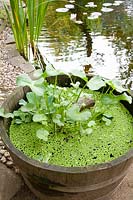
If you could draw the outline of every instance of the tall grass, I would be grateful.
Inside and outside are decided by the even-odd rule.
[[[42,28],[46,13],[47,9],[49,3],[53,1],[54,0],[24,0],[26,1],[20,0],[10,0],[10,4],[11,10],[9,9],[5,3],[4,4],[5,9],[7,13],[12,29],[14,35],[15,43],[16,41],[16,46],[21,55],[25,57],[25,59],[28,59],[28,48],[31,47],[32,49],[33,54],[35,57],[36,51],[35,52],[36,47],[36,43],[38,39]],[[25,5],[24,7],[24,3],[25,1]]]

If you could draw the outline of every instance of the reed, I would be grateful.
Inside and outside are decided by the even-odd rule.
[[[34,57],[36,57],[36,44],[40,35],[41,30],[45,19],[45,17],[47,10],[48,4],[54,0],[24,0],[26,1],[20,0],[10,0],[10,3],[11,11],[5,3],[4,4],[5,9],[11,25],[14,36],[15,42],[16,42],[16,46],[18,50],[23,57],[28,60],[28,50],[30,46]]]

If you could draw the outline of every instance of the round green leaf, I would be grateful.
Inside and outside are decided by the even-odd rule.
[[[45,141],[49,140],[48,139],[49,132],[47,130],[43,129],[39,129],[38,131],[37,129],[36,136],[40,139]]]
[[[98,90],[102,87],[106,86],[106,84],[102,78],[103,77],[101,77],[97,75],[97,76],[92,77],[88,82],[87,85],[88,88],[89,86],[89,89],[94,90]]]

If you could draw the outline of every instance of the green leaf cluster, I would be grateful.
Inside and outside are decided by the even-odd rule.
[[[47,10],[48,4],[55,0],[46,0],[48,1],[40,0],[25,0],[27,1],[19,0],[10,0],[10,4],[11,12],[10,10],[6,4],[6,2],[4,5],[9,21],[11,25],[14,37],[16,44],[16,46],[21,55],[27,59],[28,59],[28,50],[29,46],[31,47],[33,55],[35,56],[36,50],[36,43],[38,40],[44,21]],[[24,4],[25,1],[25,6]]]
[[[56,134],[64,131],[67,124],[72,124],[79,127],[79,131],[81,135],[85,134],[88,135],[93,133],[93,129],[95,128],[98,121],[108,126],[112,123],[113,117],[108,114],[103,107],[104,105],[108,107],[112,104],[117,104],[121,99],[130,103],[132,102],[132,98],[126,93],[126,89],[122,87],[118,81],[114,80],[108,80],[104,78],[99,76],[95,76],[89,80],[87,78],[83,72],[79,71],[72,73],[67,74],[71,81],[71,88],[59,87],[57,84],[57,77],[54,84],[50,84],[46,79],[50,76],[56,76],[63,73],[63,72],[55,69],[51,66],[47,66],[44,73],[40,70],[35,71],[34,75],[37,79],[33,80],[26,74],[18,75],[17,82],[17,86],[26,86],[30,87],[31,91],[26,94],[26,99],[22,99],[19,101],[20,109],[11,113],[5,113],[3,108],[0,109],[0,117],[10,118],[8,117],[14,118],[14,123],[20,124],[24,122],[27,123],[32,121],[34,122],[41,123],[45,128],[38,130],[36,134],[39,139],[46,141],[48,140],[49,132],[49,122],[53,127],[53,133]],[[108,84],[109,90],[101,95],[101,97],[95,104],[92,108],[86,108],[85,105],[81,111],[79,103],[80,98],[84,99],[89,98],[93,98],[93,90],[98,90],[103,87],[107,86]],[[73,82],[72,77],[75,75],[86,82],[83,88],[80,88],[80,82]],[[123,94],[116,95],[114,94],[114,90],[122,93]],[[86,128],[83,124],[87,121],[88,125]],[[85,89],[85,87],[88,88],[90,89]]]

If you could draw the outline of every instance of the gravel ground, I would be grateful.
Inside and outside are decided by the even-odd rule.
[[[12,65],[8,63],[8,53],[5,48],[6,46],[5,42],[7,38],[10,33],[10,29],[8,28],[6,28],[0,35],[0,71],[0,105],[1,105],[6,97],[15,89],[16,85],[15,81],[17,76],[21,73],[23,72],[19,67],[15,66]],[[0,136],[0,161],[5,164],[9,167],[14,167],[12,159],[10,156],[9,152],[6,150],[3,142]]]

